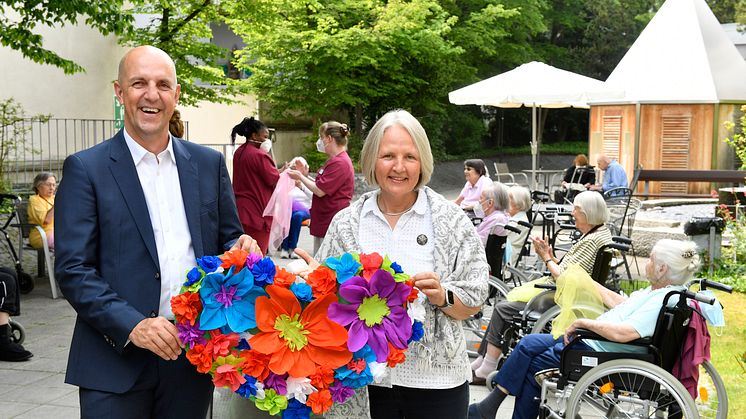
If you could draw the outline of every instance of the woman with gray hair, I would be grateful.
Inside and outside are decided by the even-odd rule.
[[[540,280],[546,282],[553,282],[571,265],[577,264],[590,275],[593,269],[597,252],[602,246],[612,243],[612,237],[605,224],[608,220],[609,214],[602,196],[596,192],[587,191],[579,193],[574,200],[572,214],[575,220],[575,228],[582,233],[581,237],[560,260],[554,254],[547,240],[537,237],[533,237],[533,243],[536,254],[545,262],[547,269],[551,275]],[[494,305],[491,319],[480,349],[481,356],[471,363],[475,377],[483,379],[496,368],[497,362],[502,353],[499,345],[501,336],[506,326],[510,324],[514,316],[522,310],[530,299],[543,290],[535,288],[533,281],[513,289],[508,293],[507,300],[500,301]]]
[[[34,177],[33,187],[35,194],[29,197],[28,208],[28,222],[31,224],[36,224],[42,227],[45,232],[47,239],[47,243],[50,250],[54,250],[54,209],[55,193],[57,184],[55,174],[48,172],[41,172]],[[31,246],[40,250],[43,246],[40,233],[35,229],[30,229],[29,242]]]
[[[516,185],[509,188],[508,193],[509,202],[508,213],[510,217],[509,224],[517,226],[518,221],[528,222],[529,218],[527,213],[531,208],[531,200],[530,191],[525,187]],[[519,227],[522,232],[519,233],[508,231],[508,241],[511,247],[509,263],[514,267],[522,250],[526,238],[531,230],[527,228]]]
[[[693,278],[700,266],[700,260],[694,242],[662,239],[654,246],[645,271],[651,287],[632,293],[628,298],[610,291],[597,283],[604,305],[611,309],[595,319],[576,319],[566,330],[564,336],[554,340],[551,334],[534,334],[526,336],[521,340],[496,376],[496,387],[486,399],[469,407],[469,419],[493,419],[500,405],[509,393],[516,397],[513,417],[537,417],[539,410],[539,401],[540,388],[533,376],[539,371],[559,367],[561,352],[580,327],[599,334],[611,342],[584,340],[575,348],[605,352],[639,352],[645,348],[623,344],[633,340],[652,336],[666,295],[673,290],[684,290],[684,284]],[[677,303],[678,298],[668,300],[669,307]]]
[[[361,153],[361,167],[367,182],[379,189],[365,194],[334,217],[323,243],[316,256],[319,260],[349,252],[378,253],[401,265],[403,271],[411,275],[424,303],[424,337],[419,341],[410,343],[405,361],[392,370],[383,383],[359,390],[355,397],[342,405],[333,407],[330,416],[387,418],[424,417],[465,418],[468,405],[470,372],[462,321],[479,311],[487,295],[488,268],[482,244],[470,220],[458,206],[426,186],[433,171],[433,159],[427,135],[421,124],[406,110],[389,111],[377,121],[368,135]],[[313,267],[318,265],[305,252],[297,251]]]
[[[483,219],[477,226],[476,230],[484,246],[486,245],[489,234],[494,234],[500,236],[506,236],[508,231],[503,228],[509,222],[509,217],[507,210],[509,205],[508,190],[507,186],[499,182],[492,182],[483,189],[479,200],[474,207],[474,212],[477,218]]]

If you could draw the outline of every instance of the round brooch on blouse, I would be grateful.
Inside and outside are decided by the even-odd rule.
[[[425,245],[428,241],[427,235],[421,234],[417,236],[417,243],[420,245]]]

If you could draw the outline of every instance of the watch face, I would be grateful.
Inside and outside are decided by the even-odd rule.
[[[446,302],[449,306],[454,304],[454,295],[452,291],[450,290],[446,290]]]

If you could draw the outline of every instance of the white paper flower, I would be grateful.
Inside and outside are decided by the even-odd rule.
[[[381,383],[385,379],[388,374],[389,370],[386,363],[370,362],[368,365],[374,380],[377,383]]]
[[[416,320],[421,321],[419,322],[424,322],[426,314],[424,305],[422,301],[418,297],[418,299],[410,303],[407,308],[408,314],[412,323]],[[419,294],[424,296],[424,293]]]
[[[265,398],[265,392],[263,389],[263,383],[259,381],[258,380],[255,384],[257,391],[256,389],[256,393],[255,397],[261,400]]]
[[[306,377],[288,377],[286,381],[287,390],[287,394],[288,398],[294,398],[302,403],[306,404],[306,396],[316,391],[318,389],[311,385],[311,380]]]

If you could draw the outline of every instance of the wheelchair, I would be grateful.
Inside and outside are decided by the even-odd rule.
[[[11,332],[10,337],[11,341],[18,344],[22,344],[25,340],[26,333],[24,327],[19,323],[15,321],[11,318],[9,322]]]
[[[728,400],[724,385],[712,364],[707,361],[701,365],[696,401],[678,379],[670,373],[682,350],[688,323],[696,310],[690,306],[689,300],[696,300],[702,303],[713,304],[715,300],[687,290],[673,290],[666,295],[652,337],[632,341],[627,344],[645,349],[640,353],[618,352],[598,352],[579,349],[579,343],[585,340],[607,340],[587,330],[578,330],[577,336],[565,347],[561,356],[560,368],[538,372],[535,376],[541,387],[540,406],[540,418],[591,418],[595,417],[614,418],[695,418],[699,417],[716,418],[727,418]],[[708,287],[731,292],[730,287],[709,280],[698,280],[702,290]],[[679,298],[677,302],[668,307],[668,301],[674,297]]]

